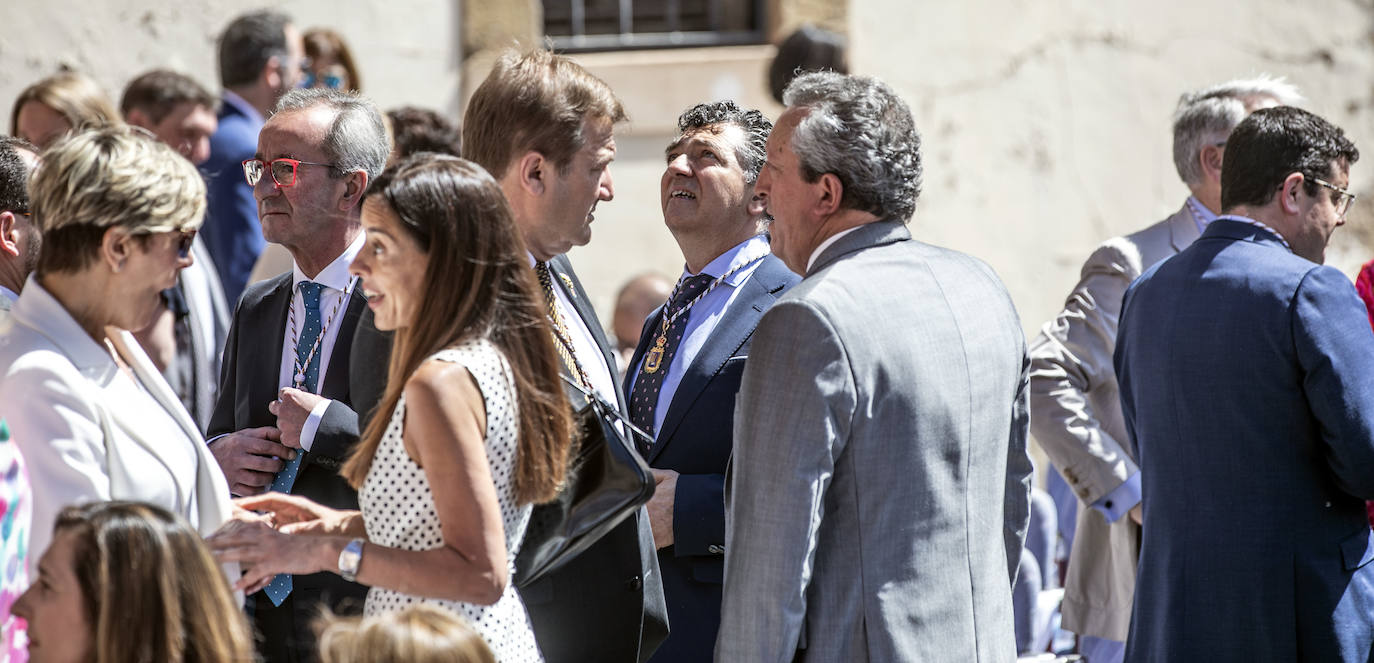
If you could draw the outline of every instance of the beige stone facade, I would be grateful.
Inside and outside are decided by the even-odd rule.
[[[1329,256],[1349,274],[1374,253],[1374,8],[1367,2],[1290,3],[1277,1],[1168,0],[1162,4],[1081,0],[977,0],[959,3],[894,0],[766,0],[766,25],[774,42],[806,20],[848,33],[853,69],[889,81],[911,105],[924,138],[925,186],[912,226],[917,237],[975,254],[991,263],[1009,285],[1029,335],[1057,310],[1090,249],[1103,239],[1144,226],[1177,208],[1186,193],[1171,164],[1169,118],[1180,92],[1222,80],[1264,72],[1285,76],[1302,87],[1312,109],[1344,127],[1367,155],[1351,177],[1359,199]],[[682,261],[661,220],[658,191],[663,151],[678,112],[699,101],[730,98],[777,116],[765,86],[771,45],[578,54],[577,58],[614,87],[628,106],[632,121],[618,133],[619,155],[614,167],[616,199],[598,207],[592,244],[571,254],[600,311],[609,312],[612,295],[625,278],[648,269],[676,277]],[[387,3],[286,0],[273,5],[295,16],[299,26],[334,26],[350,41],[361,63],[366,91],[384,107],[413,103],[459,113],[464,95],[484,77],[493,47],[542,42],[539,0],[395,0]],[[0,102],[5,109],[24,86],[65,63],[93,74],[115,96],[131,76],[156,66],[171,66],[215,85],[214,37],[232,15],[263,3],[7,0],[1,3]]]

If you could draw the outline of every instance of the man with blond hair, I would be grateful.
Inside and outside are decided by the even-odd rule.
[[[623,107],[607,85],[568,58],[538,49],[524,54],[505,52],[471,98],[464,120],[463,146],[467,156],[488,170],[502,186],[528,253],[528,261],[539,277],[566,376],[581,388],[568,391],[575,409],[586,402],[583,389],[626,412],[612,348],[565,252],[590,241],[593,212],[599,202],[612,200],[614,192],[609,166],[615,156],[614,125],[626,119]],[[642,508],[571,561],[532,584],[522,585],[521,592],[543,655],[553,663],[588,661],[630,663],[647,660],[668,633],[661,577],[646,511]]]
[[[1031,344],[1031,432],[1086,508],[1079,508],[1063,600],[1063,626],[1081,636],[1080,651],[1096,662],[1121,661],[1132,610],[1140,532],[1140,477],[1135,458],[1126,449],[1116,376],[1111,365],[1122,298],[1128,285],[1145,270],[1191,245],[1220,210],[1222,161],[1230,131],[1257,108],[1296,104],[1302,100],[1296,88],[1280,80],[1262,77],[1228,82],[1182,95],[1173,118],[1173,151],[1176,170],[1190,192],[1180,209],[1169,217],[1135,233],[1103,242],[1088,258],[1063,310],[1043,328]]]

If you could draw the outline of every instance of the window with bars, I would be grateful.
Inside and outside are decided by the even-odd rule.
[[[756,44],[765,43],[763,31],[763,0],[542,0],[545,32],[559,51],[586,51]]]

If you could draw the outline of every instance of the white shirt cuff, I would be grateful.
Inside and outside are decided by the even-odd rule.
[[[313,408],[304,423],[301,430],[300,439],[302,449],[306,451],[310,451],[313,444],[313,440],[325,412],[333,401],[330,399],[324,399]]]

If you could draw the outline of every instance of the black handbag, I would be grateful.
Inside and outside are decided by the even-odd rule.
[[[649,440],[648,435],[625,419],[618,410],[564,375],[564,379],[586,398],[586,405],[575,412],[578,435],[563,488],[554,500],[534,507],[516,562],[515,585],[526,587],[570,561],[631,515],[651,498],[655,485],[651,472],[622,430]]]

